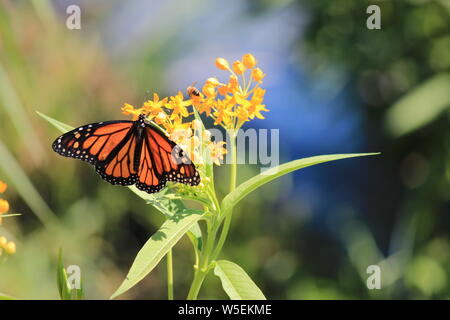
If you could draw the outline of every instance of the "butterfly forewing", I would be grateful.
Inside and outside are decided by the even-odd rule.
[[[133,121],[110,121],[90,124],[80,127],[66,133],[55,140],[52,146],[54,151],[63,156],[79,159],[90,163],[96,165],[105,160],[110,155],[112,150],[119,145],[130,132],[133,125]]]

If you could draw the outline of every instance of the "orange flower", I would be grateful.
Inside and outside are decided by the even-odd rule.
[[[211,85],[214,87],[216,87],[220,85],[220,83],[216,78],[212,77],[210,79],[209,77],[206,81],[206,84]]]
[[[162,107],[166,104],[168,99],[166,98],[162,99],[161,101],[158,95],[159,94],[154,93],[153,98],[153,100],[149,100],[145,102],[142,108],[142,109],[146,111],[146,113],[152,116],[157,116],[160,112],[164,112],[163,111]]]
[[[236,74],[241,75],[243,75],[246,69],[244,65],[241,61],[235,61],[233,64],[233,70]]]
[[[131,105],[127,103],[126,102],[122,108],[121,107],[122,114],[127,115],[131,115],[133,116],[133,120],[137,120],[140,114],[144,112],[141,111],[143,111],[141,107],[141,109],[135,109],[134,106]]]
[[[0,180],[0,193],[4,193],[5,192],[7,188],[7,184],[4,182]]]
[[[9,209],[9,205],[8,201],[4,199],[0,199],[0,214],[6,213]]]
[[[14,254],[16,251],[16,246],[14,242],[10,241],[9,241],[4,248],[5,252],[9,254]]]
[[[188,117],[189,113],[187,109],[187,106],[191,105],[191,100],[184,100],[183,93],[181,92],[177,92],[179,93],[175,96],[170,97],[170,101],[166,105],[167,108],[172,110],[171,119],[174,119],[176,115],[178,115],[182,117]]]
[[[268,110],[263,103],[265,90],[259,87],[265,75],[260,68],[255,68],[257,62],[254,56],[249,53],[242,56],[242,60],[234,61],[231,69],[227,60],[223,58],[217,58],[215,62],[216,68],[230,72],[228,83],[221,83],[216,77],[211,77],[206,80],[201,92],[191,85],[187,90],[190,99],[186,100],[181,92],[169,98],[160,99],[158,95],[154,93],[153,100],[146,101],[139,110],[126,103],[122,108],[123,114],[132,115],[135,120],[141,114],[147,114],[148,119],[153,121],[167,131],[169,138],[184,148],[194,162],[202,166],[204,162],[201,152],[203,147],[207,149],[215,164],[219,164],[227,150],[223,147],[225,142],[211,142],[209,131],[202,131],[202,125],[200,121],[191,119],[193,114],[188,107],[193,107],[200,113],[204,113],[213,119],[215,125],[219,125],[228,130],[235,130],[240,128],[245,122],[255,118],[264,119],[262,112]],[[196,134],[202,132],[202,141]]]
[[[229,70],[229,64],[227,60],[223,58],[217,58],[215,61],[216,67],[222,70]]]
[[[206,97],[213,98],[217,95],[216,94],[214,86],[210,84],[205,84],[205,85],[202,90]]]
[[[252,70],[252,74],[251,74],[254,81],[260,82],[266,75],[264,74],[260,68],[256,68]]]
[[[255,58],[252,54],[248,53],[249,54],[245,54],[242,59],[243,61],[244,66],[249,69],[251,69],[256,66],[257,62]]]

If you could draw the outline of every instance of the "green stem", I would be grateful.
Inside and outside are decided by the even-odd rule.
[[[201,287],[203,282],[211,266],[209,261],[212,261],[219,255],[227,236],[231,222],[232,211],[225,212],[221,212],[220,207],[214,192],[210,191],[210,196],[217,207],[215,211],[216,215],[211,221],[207,221],[207,227],[206,242],[199,261],[196,265],[195,268],[194,278],[187,297],[188,300],[196,300]],[[230,144],[232,161],[230,169],[230,192],[235,191],[237,176],[237,161],[236,138],[236,130],[229,130],[229,134],[231,139]],[[222,229],[220,237],[216,247],[214,247],[217,233],[223,220],[225,219],[224,225]]]
[[[207,273],[208,272],[202,271],[199,267],[195,272],[194,278],[189,291],[187,298],[189,300],[196,300],[200,289],[203,282]]]
[[[232,162],[230,166],[230,180],[229,191],[230,193],[235,190],[236,185],[237,169],[237,160],[236,139],[236,131],[234,130],[229,130],[230,140],[230,144],[231,152]]]
[[[173,293],[173,272],[172,253],[172,249],[170,249],[167,253],[167,284],[168,300],[173,300],[174,296]]]
[[[230,193],[234,191],[236,187],[237,167],[237,161],[236,138],[236,131],[229,131],[232,162],[230,166],[230,185],[229,187]],[[223,226],[219,240],[217,245],[212,256],[212,259],[216,259],[219,255],[225,242],[231,224],[232,214],[232,209],[227,212],[222,212],[224,216],[225,221]],[[220,218],[223,219],[223,217]]]

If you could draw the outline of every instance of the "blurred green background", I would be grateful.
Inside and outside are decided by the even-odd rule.
[[[66,265],[79,264],[88,299],[107,299],[123,280],[138,250],[163,221],[163,217],[126,188],[112,186],[102,181],[89,165],[57,156],[49,147],[59,132],[37,115],[36,110],[74,126],[111,119],[124,119],[119,110],[124,102],[139,105],[155,91],[162,96],[175,94],[195,81],[203,82],[209,76],[226,76],[214,67],[214,58],[238,59],[247,52],[254,53],[265,73],[267,119],[249,123],[247,127],[280,128],[280,149],[282,162],[316,154],[381,151],[381,157],[354,159],[309,168],[271,183],[248,197],[238,208],[223,256],[243,266],[269,299],[450,299],[450,93],[450,4],[448,0],[361,1],[357,0],[203,1],[14,1],[2,0],[0,6],[0,178],[10,186],[4,196],[10,203],[12,212],[20,212],[23,216],[4,219],[0,234],[17,243],[17,253],[0,265],[0,291],[23,299],[57,299],[56,268],[58,248],[63,248]],[[174,248],[175,298],[185,298],[192,276],[193,258],[189,242],[185,238]],[[131,299],[166,299],[164,262],[138,285],[121,297]],[[199,298],[226,298],[218,279],[210,274]],[[367,5],[376,4],[381,7],[381,30],[366,29]],[[81,7],[81,30],[66,29],[67,7],[73,3]],[[366,267],[375,264],[381,267],[382,289],[368,290]],[[222,192],[226,192],[227,169],[224,165],[215,173]],[[239,166],[241,180],[259,172],[257,166]]]

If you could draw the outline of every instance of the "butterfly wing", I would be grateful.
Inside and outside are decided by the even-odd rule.
[[[72,130],[57,138],[52,145],[54,151],[63,156],[75,158],[95,165],[97,171],[104,180],[112,184],[131,185],[136,183],[136,187],[149,193],[154,193],[159,191],[165,186],[167,181],[172,181],[194,186],[200,184],[200,177],[194,165],[182,149],[176,144],[167,138],[162,131],[152,126],[141,117],[138,121],[111,121],[89,124]]]
[[[87,162],[96,166],[96,169],[103,179],[113,184],[129,185],[136,182],[137,175],[134,159],[137,139],[134,130],[135,126],[133,121],[109,121],[90,124],[75,129],[66,133],[55,140],[52,146],[54,151],[63,156],[75,158]]]
[[[173,181],[194,186],[200,184],[200,177],[194,165],[182,149],[176,144],[165,136],[165,134],[158,129],[148,124],[146,124],[143,134],[140,156],[140,162],[138,173],[138,180],[135,186],[139,189],[151,193],[157,192],[165,186],[167,181]]]

